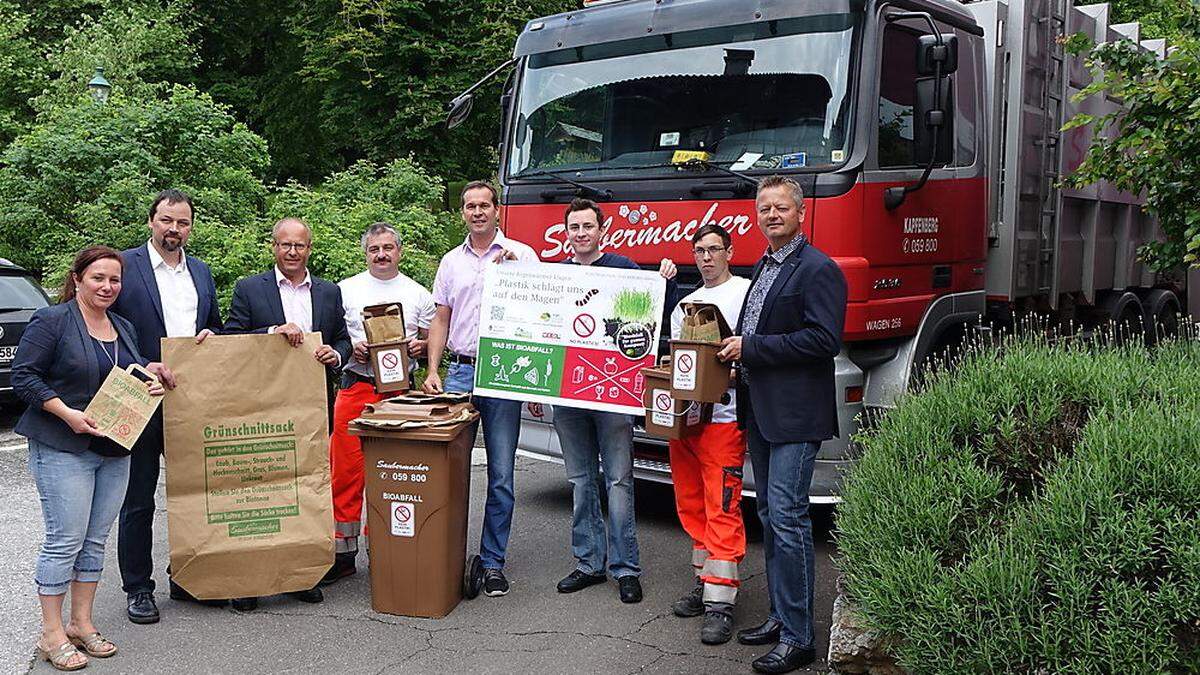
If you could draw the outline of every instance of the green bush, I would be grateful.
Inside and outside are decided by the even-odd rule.
[[[1152,354],[1136,349],[1019,340],[996,351],[974,350],[952,371],[934,374],[920,393],[911,395],[860,438],[866,452],[846,478],[838,539],[847,590],[867,624],[894,639],[900,663],[914,672],[1137,673],[1200,672],[1200,357],[1200,342],[1169,341]]]

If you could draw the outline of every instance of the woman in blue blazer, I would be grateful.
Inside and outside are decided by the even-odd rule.
[[[138,362],[160,378],[146,385],[156,397],[175,384],[171,373],[159,363],[148,363],[138,351],[136,334],[131,324],[108,310],[121,290],[122,259],[116,250],[96,245],[78,253],[60,296],[62,303],[37,311],[22,335],[12,367],[12,383],[15,393],[29,405],[14,430],[28,438],[30,470],[38,487],[45,524],[45,536],[34,573],[43,615],[42,635],[36,646],[41,657],[60,670],[76,670],[87,665],[87,655],[102,658],[114,655],[118,648],[98,632],[92,622],[92,606],[103,566],[106,537],[124,499],[129,471],[129,452],[103,435],[84,411],[110,370]],[[71,591],[70,621],[64,626],[61,616],[66,591]]]

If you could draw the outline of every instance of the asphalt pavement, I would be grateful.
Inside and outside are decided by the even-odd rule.
[[[378,614],[371,610],[365,553],[359,555],[359,573],[325,588],[325,603],[310,606],[282,596],[265,599],[258,610],[247,614],[168,600],[165,574],[156,574],[162,622],[149,626],[135,626],[125,618],[113,530],[95,608],[96,626],[121,647],[118,656],[108,660],[93,659],[84,673],[228,673],[251,669],[264,672],[385,673],[555,673],[566,672],[649,673],[749,673],[749,662],[764,650],[731,643],[713,647],[698,642],[700,619],[678,619],[668,608],[692,583],[689,561],[690,543],[677,522],[669,486],[638,484],[637,514],[645,599],[638,605],[621,604],[614,581],[568,595],[556,593],[555,583],[574,567],[569,548],[571,493],[560,466],[519,457],[516,478],[517,505],[506,571],[513,588],[507,596],[466,601],[441,621]],[[6,673],[54,673],[48,664],[31,659],[40,620],[31,576],[42,533],[41,514],[22,439],[11,434],[12,415],[0,415],[0,510],[0,537],[7,542],[0,555],[0,663]],[[760,529],[753,514],[747,520],[751,545],[741,568],[743,584],[735,617],[738,628],[755,624],[765,616],[767,605]],[[829,513],[818,513],[816,625],[819,659],[813,670],[823,671],[834,585]],[[472,470],[472,500],[469,551],[477,550],[479,519],[486,477],[478,460]],[[167,559],[165,500],[161,480],[155,535],[156,570],[165,570]]]

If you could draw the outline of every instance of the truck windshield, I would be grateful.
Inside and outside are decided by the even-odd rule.
[[[540,171],[586,171],[588,178],[674,174],[683,160],[696,157],[739,170],[803,169],[841,163],[845,159],[851,113],[850,74],[854,20],[851,15],[824,15],[655,36],[531,55],[521,79],[517,114],[508,151],[508,174],[514,178],[537,176]]]

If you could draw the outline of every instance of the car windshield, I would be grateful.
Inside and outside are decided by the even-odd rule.
[[[697,158],[738,170],[802,169],[841,163],[845,159],[851,113],[849,81],[854,21],[851,15],[823,15],[666,35],[531,55],[521,79],[518,109],[508,153],[508,174],[518,179],[555,171],[585,172],[591,178],[632,174],[637,176],[673,174],[684,159]]]
[[[47,306],[47,301],[41,290],[32,279],[24,276],[6,276],[0,276],[0,310],[29,309],[37,309]]]

